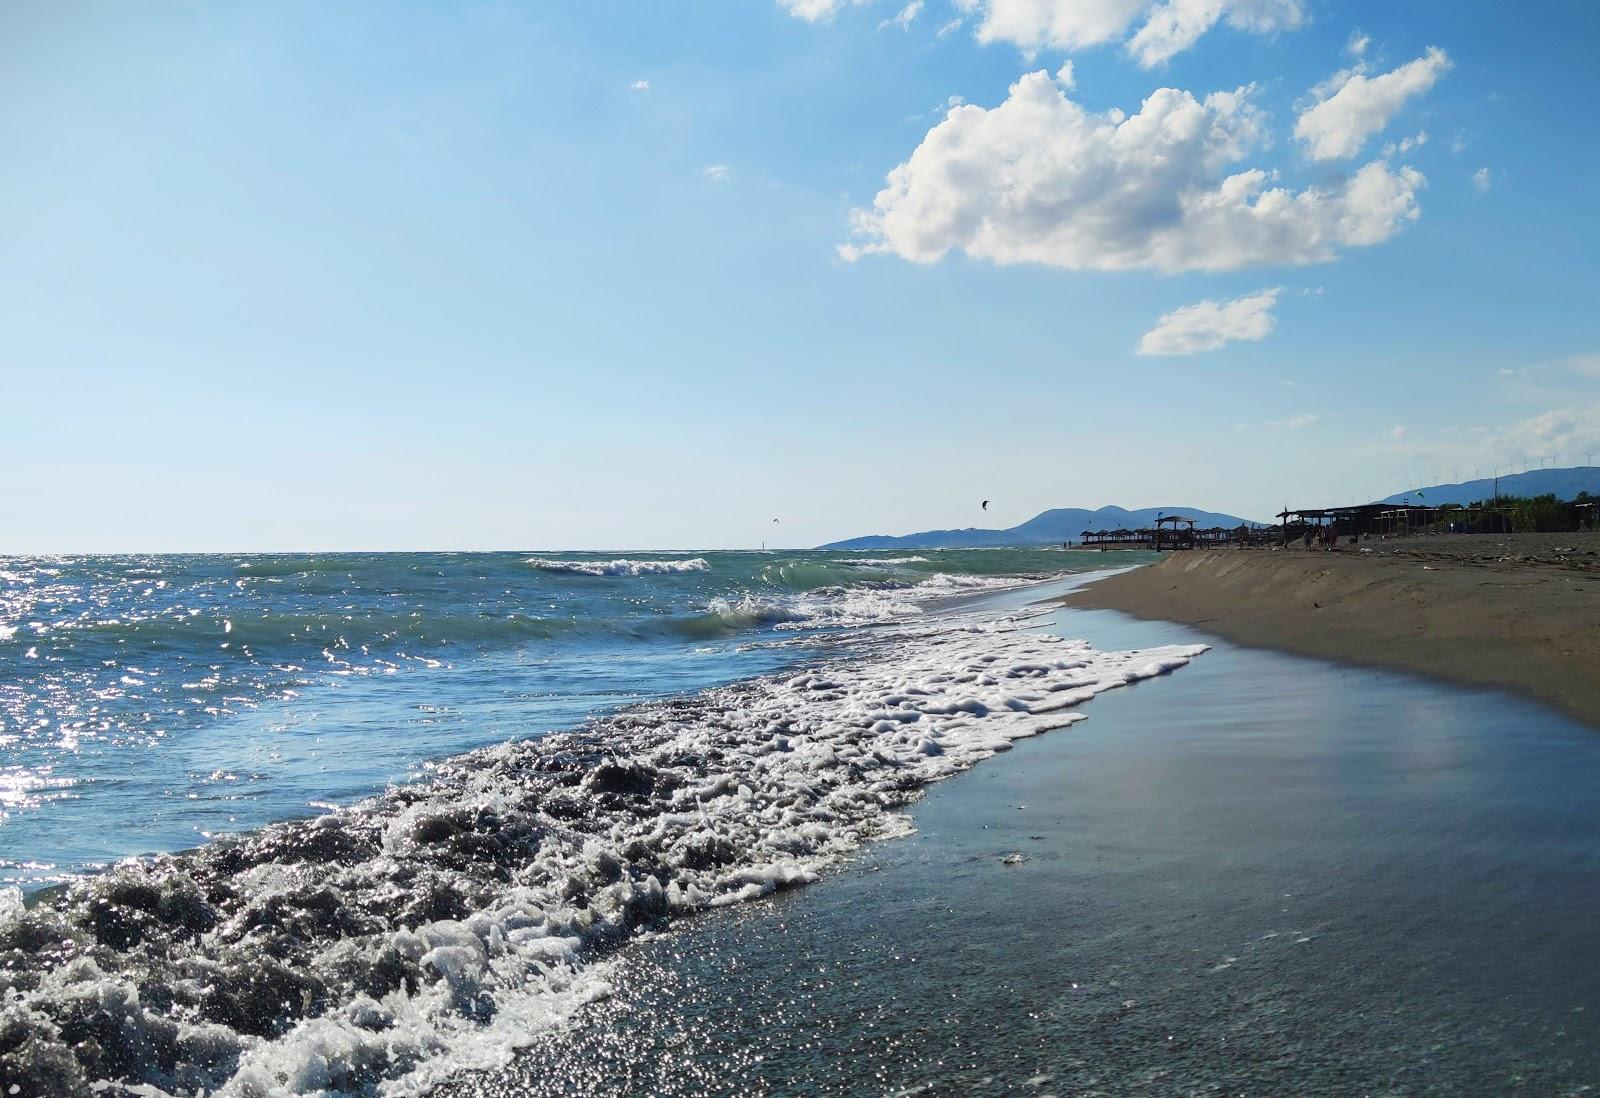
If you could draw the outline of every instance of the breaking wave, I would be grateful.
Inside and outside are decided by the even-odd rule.
[[[747,595],[712,599],[703,612],[679,620],[674,627],[679,634],[698,639],[712,639],[759,627],[787,630],[852,627],[896,622],[921,616],[939,608],[939,602],[960,595],[1018,587],[1025,584],[1014,577],[948,575],[940,573],[916,583],[896,580],[830,585],[788,595]]]
[[[677,560],[644,560],[620,559],[605,561],[553,560],[529,557],[527,562],[542,570],[555,573],[600,577],[605,576],[636,576],[677,574],[703,572],[709,570],[709,564],[703,557]]]
[[[285,823],[77,881],[24,910],[17,892],[0,892],[0,1073],[20,1093],[63,1096],[102,1088],[150,1096],[197,1092],[253,1097],[305,1093],[414,1094],[465,1068],[491,1066],[604,991],[605,955],[638,933],[699,910],[734,904],[807,882],[863,843],[908,832],[902,807],[924,788],[1029,737],[1084,719],[1073,709],[1102,692],[1183,667],[1203,645],[1111,653],[1031,630],[1027,618],[946,614],[851,635],[852,660],[824,659],[805,671],[637,706],[567,733],[475,751],[433,766],[431,778],[313,820]]]

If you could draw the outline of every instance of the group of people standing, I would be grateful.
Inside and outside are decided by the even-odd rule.
[[[1339,536],[1336,524],[1330,524],[1319,526],[1305,525],[1302,538],[1304,549],[1310,550],[1314,542],[1321,547],[1323,551],[1332,551],[1337,549]]]

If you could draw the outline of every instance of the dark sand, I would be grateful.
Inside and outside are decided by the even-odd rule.
[[[1177,673],[1095,698],[1083,723],[1030,740],[946,783],[912,808],[917,835],[868,847],[845,869],[808,888],[686,921],[618,955],[611,996],[535,1042],[509,1067],[457,1078],[437,1098],[799,1098],[803,1096],[967,1098],[1115,1095],[1575,1095],[1600,1083],[1600,843],[1600,737],[1544,707],[1501,695],[1222,643]],[[1111,650],[1198,640],[1188,628],[1063,607],[1054,627]]]
[[[1600,726],[1600,534],[1462,535],[1372,541],[1335,550],[1176,552],[1157,565],[1112,576],[1066,596],[1069,606],[1120,610],[1140,617],[1185,623],[1233,641],[1365,666],[1402,670],[1455,682],[1506,689],[1548,703],[1591,725]]]

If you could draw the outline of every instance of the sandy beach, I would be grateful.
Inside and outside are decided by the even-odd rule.
[[[1549,704],[1600,728],[1600,535],[1574,534],[1475,535],[1376,541],[1331,552],[1307,550],[1174,553],[1157,565],[1112,576],[1066,596],[1070,606],[1119,610],[1139,617],[1184,623],[1237,642],[1360,665],[1407,671],[1459,683],[1505,689]]]

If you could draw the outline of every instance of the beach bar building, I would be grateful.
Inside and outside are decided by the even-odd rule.
[[[1370,536],[1378,533],[1381,522],[1380,516],[1396,508],[1390,504],[1373,503],[1346,507],[1286,509],[1279,513],[1281,544],[1286,545],[1305,536],[1309,532],[1316,538],[1329,531],[1333,536]]]
[[[1282,544],[1287,545],[1311,532],[1314,538],[1326,531],[1337,537],[1391,537],[1428,533],[1502,533],[1511,530],[1511,518],[1504,509],[1491,507],[1471,508],[1457,506],[1433,507],[1406,504],[1373,503],[1344,507],[1288,509],[1279,513]]]
[[[1154,549],[1160,552],[1163,548],[1178,549],[1191,549],[1196,547],[1196,520],[1190,517],[1175,515],[1158,516],[1154,529]]]
[[[1197,520],[1182,516],[1160,516],[1156,526],[1132,530],[1124,528],[1113,530],[1082,531],[1079,536],[1082,547],[1103,549],[1209,549],[1263,547],[1276,542],[1279,528],[1245,524],[1233,529],[1219,527],[1197,530]]]

